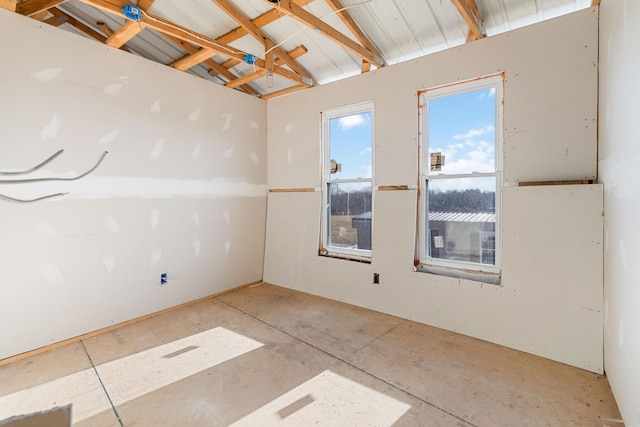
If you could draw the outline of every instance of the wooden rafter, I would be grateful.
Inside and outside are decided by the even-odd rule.
[[[305,46],[301,45],[288,52],[289,56],[295,59],[307,53],[307,50]],[[240,62],[235,59],[229,59],[220,64],[219,64],[227,70],[235,66]],[[283,66],[284,62],[279,58],[275,60],[275,64],[279,66]],[[215,75],[215,72],[212,70],[209,74],[213,76]]]
[[[48,10],[54,16],[42,22],[48,23],[55,26],[59,26],[63,24],[68,24],[72,26],[96,40],[104,43],[106,41],[106,37],[96,31],[83,23],[72,17],[56,7],[54,7]]]
[[[283,89],[266,94],[261,96],[261,98],[266,100],[285,95],[291,93],[306,89],[306,86],[302,85],[295,85]]]
[[[43,11],[36,13],[30,16],[33,19],[40,21],[42,21],[49,16],[49,14],[48,10],[43,10]]]
[[[140,22],[127,20],[124,25],[110,35],[107,40],[106,44],[113,47],[120,47],[130,40],[143,30],[145,26]],[[153,4],[154,0],[139,0],[138,5],[144,12]]]
[[[4,9],[8,10],[12,12],[15,12],[17,7],[17,0],[0,0],[0,9]]]
[[[592,0],[591,4],[592,8],[594,6],[599,6],[601,2],[601,0]]]
[[[249,34],[263,44],[269,53],[273,52],[276,56],[284,61],[286,65],[297,73],[312,80],[311,74],[286,53],[283,49],[279,47],[267,36],[263,33],[261,29],[227,0],[211,0],[239,25],[247,30]],[[272,70],[273,58],[265,58],[267,70]]]
[[[235,79],[225,84],[226,87],[234,88],[241,85],[257,79],[266,75],[268,71],[266,69],[262,69]]]
[[[354,41],[339,31],[329,25],[317,17],[296,4],[291,0],[280,0],[277,4],[267,1],[271,6],[294,18],[305,25],[321,32],[324,36],[337,43],[362,59],[379,67],[384,65],[382,58],[372,52]]]
[[[382,58],[382,56],[375,46],[364,33],[348,11],[345,9],[340,0],[326,0],[328,4],[334,11],[338,11],[337,15],[361,44],[376,56]],[[371,63],[363,60],[362,72],[366,72],[370,70]],[[383,63],[384,59],[382,59]]]
[[[181,70],[185,70],[213,57],[218,52],[203,48],[191,53],[188,55],[176,61],[172,64],[173,67]],[[216,43],[228,44],[240,38],[249,34],[247,28],[241,26],[215,39]],[[252,23],[258,27],[264,26],[280,18],[278,11],[273,9],[251,20]],[[309,4],[312,0],[295,0],[297,4],[302,5]],[[238,61],[234,63],[237,64],[242,61]]]
[[[167,35],[173,36],[197,46],[209,49],[221,54],[238,60],[243,61],[247,54],[232,47],[221,44],[210,38],[148,13],[144,13],[140,22],[148,27]],[[124,5],[124,1],[120,0],[79,0],[82,2],[119,16],[124,16],[121,9]],[[279,66],[275,66],[273,72],[281,76],[298,84],[302,84],[310,87],[313,85],[313,81],[297,73]],[[256,68],[265,69],[265,64],[264,60],[257,58],[254,64]]]
[[[106,23],[102,22],[96,22],[96,26],[101,29],[107,38],[108,39],[114,32]],[[125,46],[121,46],[120,49],[125,51],[130,52],[128,48]]]
[[[467,41],[477,40],[486,37],[486,31],[483,22],[483,20],[476,5],[475,0],[450,0],[456,8],[463,19],[467,24],[469,28],[469,36],[467,37]]]
[[[210,59],[203,62],[211,68],[210,75],[215,76],[219,74],[223,76],[229,81],[236,79],[237,77],[220,64]],[[166,37],[170,40],[181,47],[189,53],[194,53],[200,49],[196,47],[185,41],[172,36],[167,35]],[[246,84],[240,86],[241,89],[248,93],[252,95],[259,95],[259,92],[250,86]]]
[[[22,2],[18,3],[16,11],[21,14],[27,16],[32,16],[56,6],[67,1],[68,0],[27,0]]]

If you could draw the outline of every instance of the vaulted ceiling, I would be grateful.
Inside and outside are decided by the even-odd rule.
[[[131,0],[0,0],[0,7],[82,35],[108,45],[226,86],[267,99],[397,63],[595,5],[599,0]]]

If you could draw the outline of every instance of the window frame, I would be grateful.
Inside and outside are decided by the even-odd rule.
[[[370,261],[373,253],[373,233],[375,217],[374,213],[375,197],[375,113],[373,100],[360,103],[322,110],[321,115],[321,184],[322,202],[320,247],[323,252],[319,255],[335,256],[341,258]],[[363,182],[371,184],[371,249],[353,249],[330,245],[329,238],[330,198],[330,184],[351,183]],[[359,114],[371,113],[371,178],[331,179],[331,158],[330,123],[332,119]]]
[[[474,273],[485,273],[478,276],[484,281],[490,276],[501,274],[502,248],[502,210],[503,130],[504,94],[504,72],[474,79],[431,88],[418,92],[419,104],[418,112],[420,156],[419,162],[419,207],[418,246],[416,250],[416,265],[419,271],[433,272],[437,274],[460,276],[455,272],[460,272],[464,277],[473,279]],[[495,238],[494,249],[495,261],[494,265],[463,261],[442,259],[429,256],[427,244],[430,244],[427,216],[429,211],[427,205],[429,180],[476,178],[495,177],[496,184],[495,195]],[[494,172],[474,172],[459,174],[446,174],[438,171],[430,172],[430,157],[428,135],[428,120],[429,116],[428,105],[429,100],[443,98],[489,88],[495,88],[495,123]]]

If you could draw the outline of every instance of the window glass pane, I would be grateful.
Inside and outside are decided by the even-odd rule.
[[[329,183],[328,187],[329,195],[327,238],[329,246],[356,249],[371,250],[371,225],[372,187],[371,183]]]
[[[368,178],[372,178],[372,114],[370,111],[357,114],[349,115],[330,119],[329,126],[330,130],[330,158],[340,165],[341,171],[330,175],[329,179],[333,180],[338,179],[347,179]]]
[[[427,252],[431,258],[495,265],[496,177],[481,177],[479,178],[433,179],[427,182],[428,191],[427,202]]]
[[[484,89],[428,100],[428,139],[429,153],[441,153],[445,157],[444,164],[440,169],[431,167],[430,156],[427,160],[427,170],[434,174],[462,174],[476,172],[492,172],[496,171],[495,160],[495,119],[496,103],[495,88]]]

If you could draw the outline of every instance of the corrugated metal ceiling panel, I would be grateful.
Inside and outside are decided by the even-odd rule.
[[[348,12],[390,65],[465,43],[469,28],[450,0],[341,0]],[[303,44],[309,51],[296,60],[321,84],[351,76],[361,72],[361,58],[314,30],[281,12],[282,17],[262,28],[262,32],[287,51]],[[588,7],[592,0],[475,0],[489,36]],[[210,0],[155,0],[148,12],[192,31],[214,39],[238,27],[237,23]],[[160,33],[147,28],[125,44],[128,48],[139,55],[163,64],[169,64],[187,54],[185,50]],[[99,32],[96,21],[104,22],[115,31],[124,23],[124,19],[74,0],[70,0],[57,7]],[[303,8],[354,40],[354,36],[325,0],[313,0]],[[263,0],[228,0],[245,15],[252,19],[279,6]],[[236,49],[264,59],[265,47],[252,36],[245,36],[229,44]],[[276,76],[272,87],[268,87],[266,77],[250,83],[263,94],[293,85],[289,80]],[[210,67],[199,63],[188,71],[194,74],[221,83],[227,82],[226,78],[213,78],[208,73]],[[243,63],[232,68],[231,72],[238,76],[253,72],[255,67]],[[217,55],[212,58],[220,63],[228,58],[223,55]],[[79,32],[68,25],[62,25],[66,30]]]

